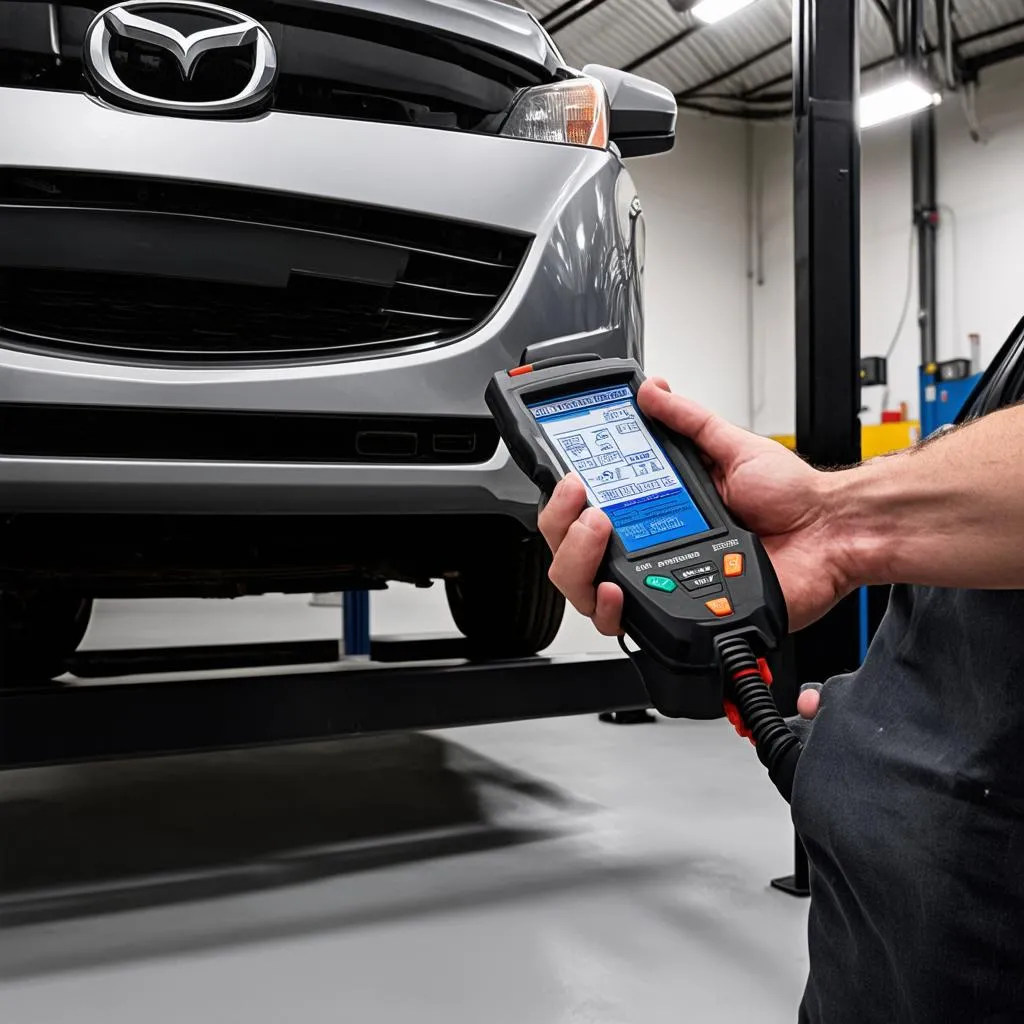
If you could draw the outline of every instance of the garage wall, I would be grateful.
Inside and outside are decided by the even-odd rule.
[[[676,148],[669,154],[629,162],[644,209],[648,235],[646,287],[646,360],[648,372],[665,376],[673,385],[740,423],[749,424],[749,358],[747,346],[746,268],[746,197],[745,126],[735,121],[697,117],[680,112]]]
[[[948,97],[937,112],[938,195],[945,212],[939,238],[938,352],[941,359],[969,355],[967,334],[981,333],[983,360],[991,358],[1024,310],[1020,260],[1014,241],[1024,235],[1024,199],[1019,185],[1024,168],[1024,61],[987,71],[978,92],[978,112],[988,140],[983,146],[971,141],[958,96]],[[754,288],[754,353],[755,429],[765,433],[791,432],[794,426],[792,179],[792,128],[773,125],[756,128],[755,171],[764,280]],[[901,121],[868,130],[862,141],[862,350],[865,355],[883,355],[896,330],[907,289],[909,245],[912,231],[909,122]],[[889,365],[890,408],[905,400],[917,415],[917,369],[919,358],[915,252],[908,313]],[[878,422],[881,396],[878,388],[865,391],[865,422]]]

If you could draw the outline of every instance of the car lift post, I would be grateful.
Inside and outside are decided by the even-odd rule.
[[[364,589],[357,591],[345,591],[342,596],[342,640],[343,652],[346,657],[359,656],[368,656],[370,652],[371,637],[370,616],[370,593]]]
[[[859,381],[860,340],[859,245],[860,142],[855,113],[859,87],[858,0],[793,0],[793,62],[796,388],[796,448],[813,465],[832,467],[860,462]],[[851,595],[820,621],[794,637],[797,681],[822,681],[838,673],[855,669],[859,662],[859,605],[857,595]],[[774,880],[771,885],[793,895],[809,895],[807,854],[796,837],[794,874]]]

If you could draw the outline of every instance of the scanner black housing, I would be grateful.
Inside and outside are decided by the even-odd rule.
[[[715,654],[715,639],[726,634],[743,634],[759,654],[776,648],[788,629],[786,606],[775,572],[758,538],[737,522],[724,506],[693,442],[644,417],[645,423],[665,451],[710,527],[708,532],[629,554],[613,532],[598,578],[618,583],[624,594],[623,629],[653,664],[642,670],[653,705],[669,717],[709,718],[722,716],[723,685]],[[527,404],[583,391],[626,383],[635,395],[644,379],[640,366],[632,359],[591,359],[556,365],[538,364],[534,369],[514,375],[502,370],[489,382],[485,400],[516,463],[548,497],[568,468],[550,447]],[[716,562],[720,571],[726,554],[743,554],[744,574],[723,580],[724,591],[713,596],[728,596],[734,612],[726,617],[715,617],[699,594],[695,597],[680,586],[672,594],[653,590],[643,583],[649,574],[669,576],[689,564]]]

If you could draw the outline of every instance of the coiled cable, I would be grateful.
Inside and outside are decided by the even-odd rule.
[[[777,708],[768,686],[762,677],[759,665],[749,642],[743,636],[726,636],[716,643],[720,666],[726,682],[727,694],[733,700],[754,740],[759,761],[768,769],[769,777],[787,802],[791,800],[795,772],[803,744],[789,728]]]

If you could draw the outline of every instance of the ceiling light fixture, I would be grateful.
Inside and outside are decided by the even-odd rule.
[[[756,0],[669,0],[670,4],[677,12],[684,13],[689,12],[696,18],[706,24],[713,24],[753,4]]]
[[[941,95],[915,79],[908,77],[893,82],[860,96],[858,119],[861,130],[922,111],[941,102]]]

